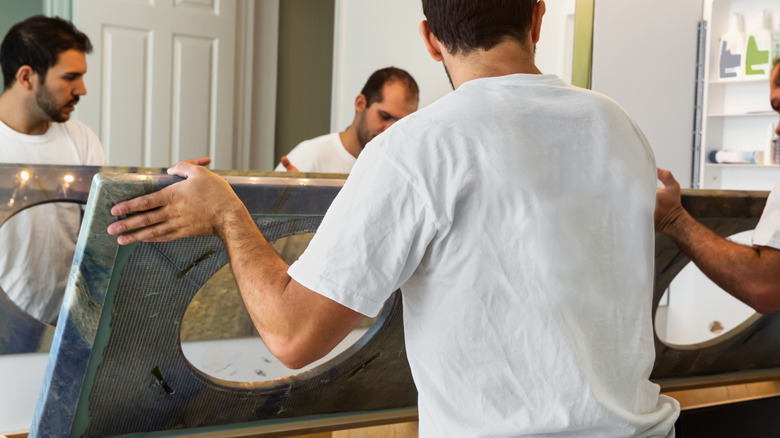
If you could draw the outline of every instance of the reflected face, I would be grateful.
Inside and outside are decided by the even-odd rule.
[[[356,121],[357,135],[361,148],[364,148],[367,143],[394,124],[395,122],[417,110],[419,100],[417,96],[410,96],[406,87],[401,83],[396,81],[384,84],[382,95],[383,97],[381,102],[374,102],[367,108],[357,114]]]
[[[774,67],[771,78],[770,89],[770,102],[772,107],[776,112],[780,113],[780,63]],[[776,134],[780,136],[780,121],[775,129]]]
[[[56,64],[48,70],[44,81],[39,83],[39,87],[35,95],[36,104],[42,119],[54,122],[65,122],[70,118],[70,114],[74,109],[81,96],[86,94],[86,89],[82,78],[87,69],[85,53],[72,49],[61,53]]]

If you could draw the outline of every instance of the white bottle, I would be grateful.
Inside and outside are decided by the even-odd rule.
[[[774,144],[775,132],[774,124],[769,123],[768,132],[767,134],[766,145],[764,152],[763,162],[757,164],[770,165],[775,164],[774,148]]]
[[[763,164],[765,159],[764,157],[765,153],[764,151],[758,151],[754,150],[750,151],[736,150],[717,150],[710,152],[709,156],[711,163],[726,164]]]
[[[737,13],[732,13],[730,17],[729,26],[729,30],[721,38],[719,45],[718,79],[723,81],[738,80],[743,77],[743,51],[745,47],[742,31],[742,16]]]
[[[744,54],[744,72],[746,78],[768,78],[771,72],[771,56],[772,37],[767,25],[767,21],[769,14],[765,11],[761,11],[761,17],[760,26],[754,29],[747,34],[745,39],[746,43]]]

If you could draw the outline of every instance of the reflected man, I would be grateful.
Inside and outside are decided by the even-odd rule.
[[[419,89],[413,77],[407,71],[394,67],[379,69],[371,75],[360,93],[355,99],[355,113],[353,121],[344,131],[325,135],[301,142],[285,156],[275,170],[280,171],[332,173],[349,173],[354,165],[357,158],[368,142],[402,118],[417,110],[419,99]]]
[[[658,178],[665,186],[657,190],[657,202],[655,214],[656,230],[670,237],[710,279],[723,289],[758,312],[766,314],[780,309],[780,179],[768,197],[766,206],[752,237],[752,246],[741,245],[723,238],[693,218],[681,205],[679,184],[668,170],[658,169]],[[780,59],[775,61],[770,80],[770,100],[772,108],[780,114]],[[776,133],[780,136],[780,122],[776,128]]]
[[[534,48],[540,36],[545,3],[537,0],[422,0],[425,18],[418,28],[431,57],[443,63],[456,90],[403,119],[368,144],[303,256],[289,268],[266,243],[252,218],[225,180],[201,167],[181,163],[168,171],[188,178],[161,191],[116,205],[111,212],[116,215],[153,209],[116,222],[107,229],[123,244],[216,234],[224,241],[244,300],[267,347],[288,366],[296,369],[325,355],[364,317],[376,315],[394,290],[402,289],[406,352],[419,395],[420,437],[481,436],[671,436],[680,407],[648,380],[655,356],[651,316],[654,238],[652,216],[655,200],[655,163],[648,143],[632,119],[609,98],[569,85],[556,76],[542,74],[535,65]]]
[[[86,56],[92,49],[89,38],[67,21],[57,18],[35,16],[14,25],[0,44],[0,64],[5,85],[0,100],[0,162],[9,163],[85,165],[104,165],[105,159],[101,143],[92,130],[69,116],[82,96],[86,94],[83,77],[87,70]],[[43,205],[22,211],[0,228],[0,285],[14,302],[31,315],[47,323],[54,323],[57,319],[80,227],[81,208],[77,205],[60,203]],[[34,184],[22,175],[18,183]],[[33,180],[36,175],[25,175]]]

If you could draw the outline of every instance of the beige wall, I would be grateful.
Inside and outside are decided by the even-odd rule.
[[[593,51],[592,89],[608,96],[618,102],[638,124],[648,139],[655,155],[657,165],[672,171],[683,187],[690,187],[692,169],[694,108],[697,43],[697,27],[703,11],[703,0],[680,1],[674,0],[642,1],[635,0],[597,0],[595,4]]]
[[[333,51],[334,0],[285,0],[280,2],[279,20],[278,67],[275,142],[275,158],[276,162],[299,142],[329,132],[331,99]]]

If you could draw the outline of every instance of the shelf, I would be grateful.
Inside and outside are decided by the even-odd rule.
[[[710,163],[705,163],[705,167],[724,168],[753,168],[772,169],[776,169],[774,170],[780,169],[780,164],[770,165],[748,164],[739,164],[717,163]]]
[[[777,117],[778,113],[771,111],[766,111],[764,112],[756,112],[733,114],[710,114],[706,117],[715,118],[741,118],[764,117]]]
[[[760,83],[764,82],[768,84],[770,79],[769,77],[761,77],[757,78],[753,78],[734,80],[712,80],[708,83],[711,85],[719,85],[740,84],[753,84]]]

